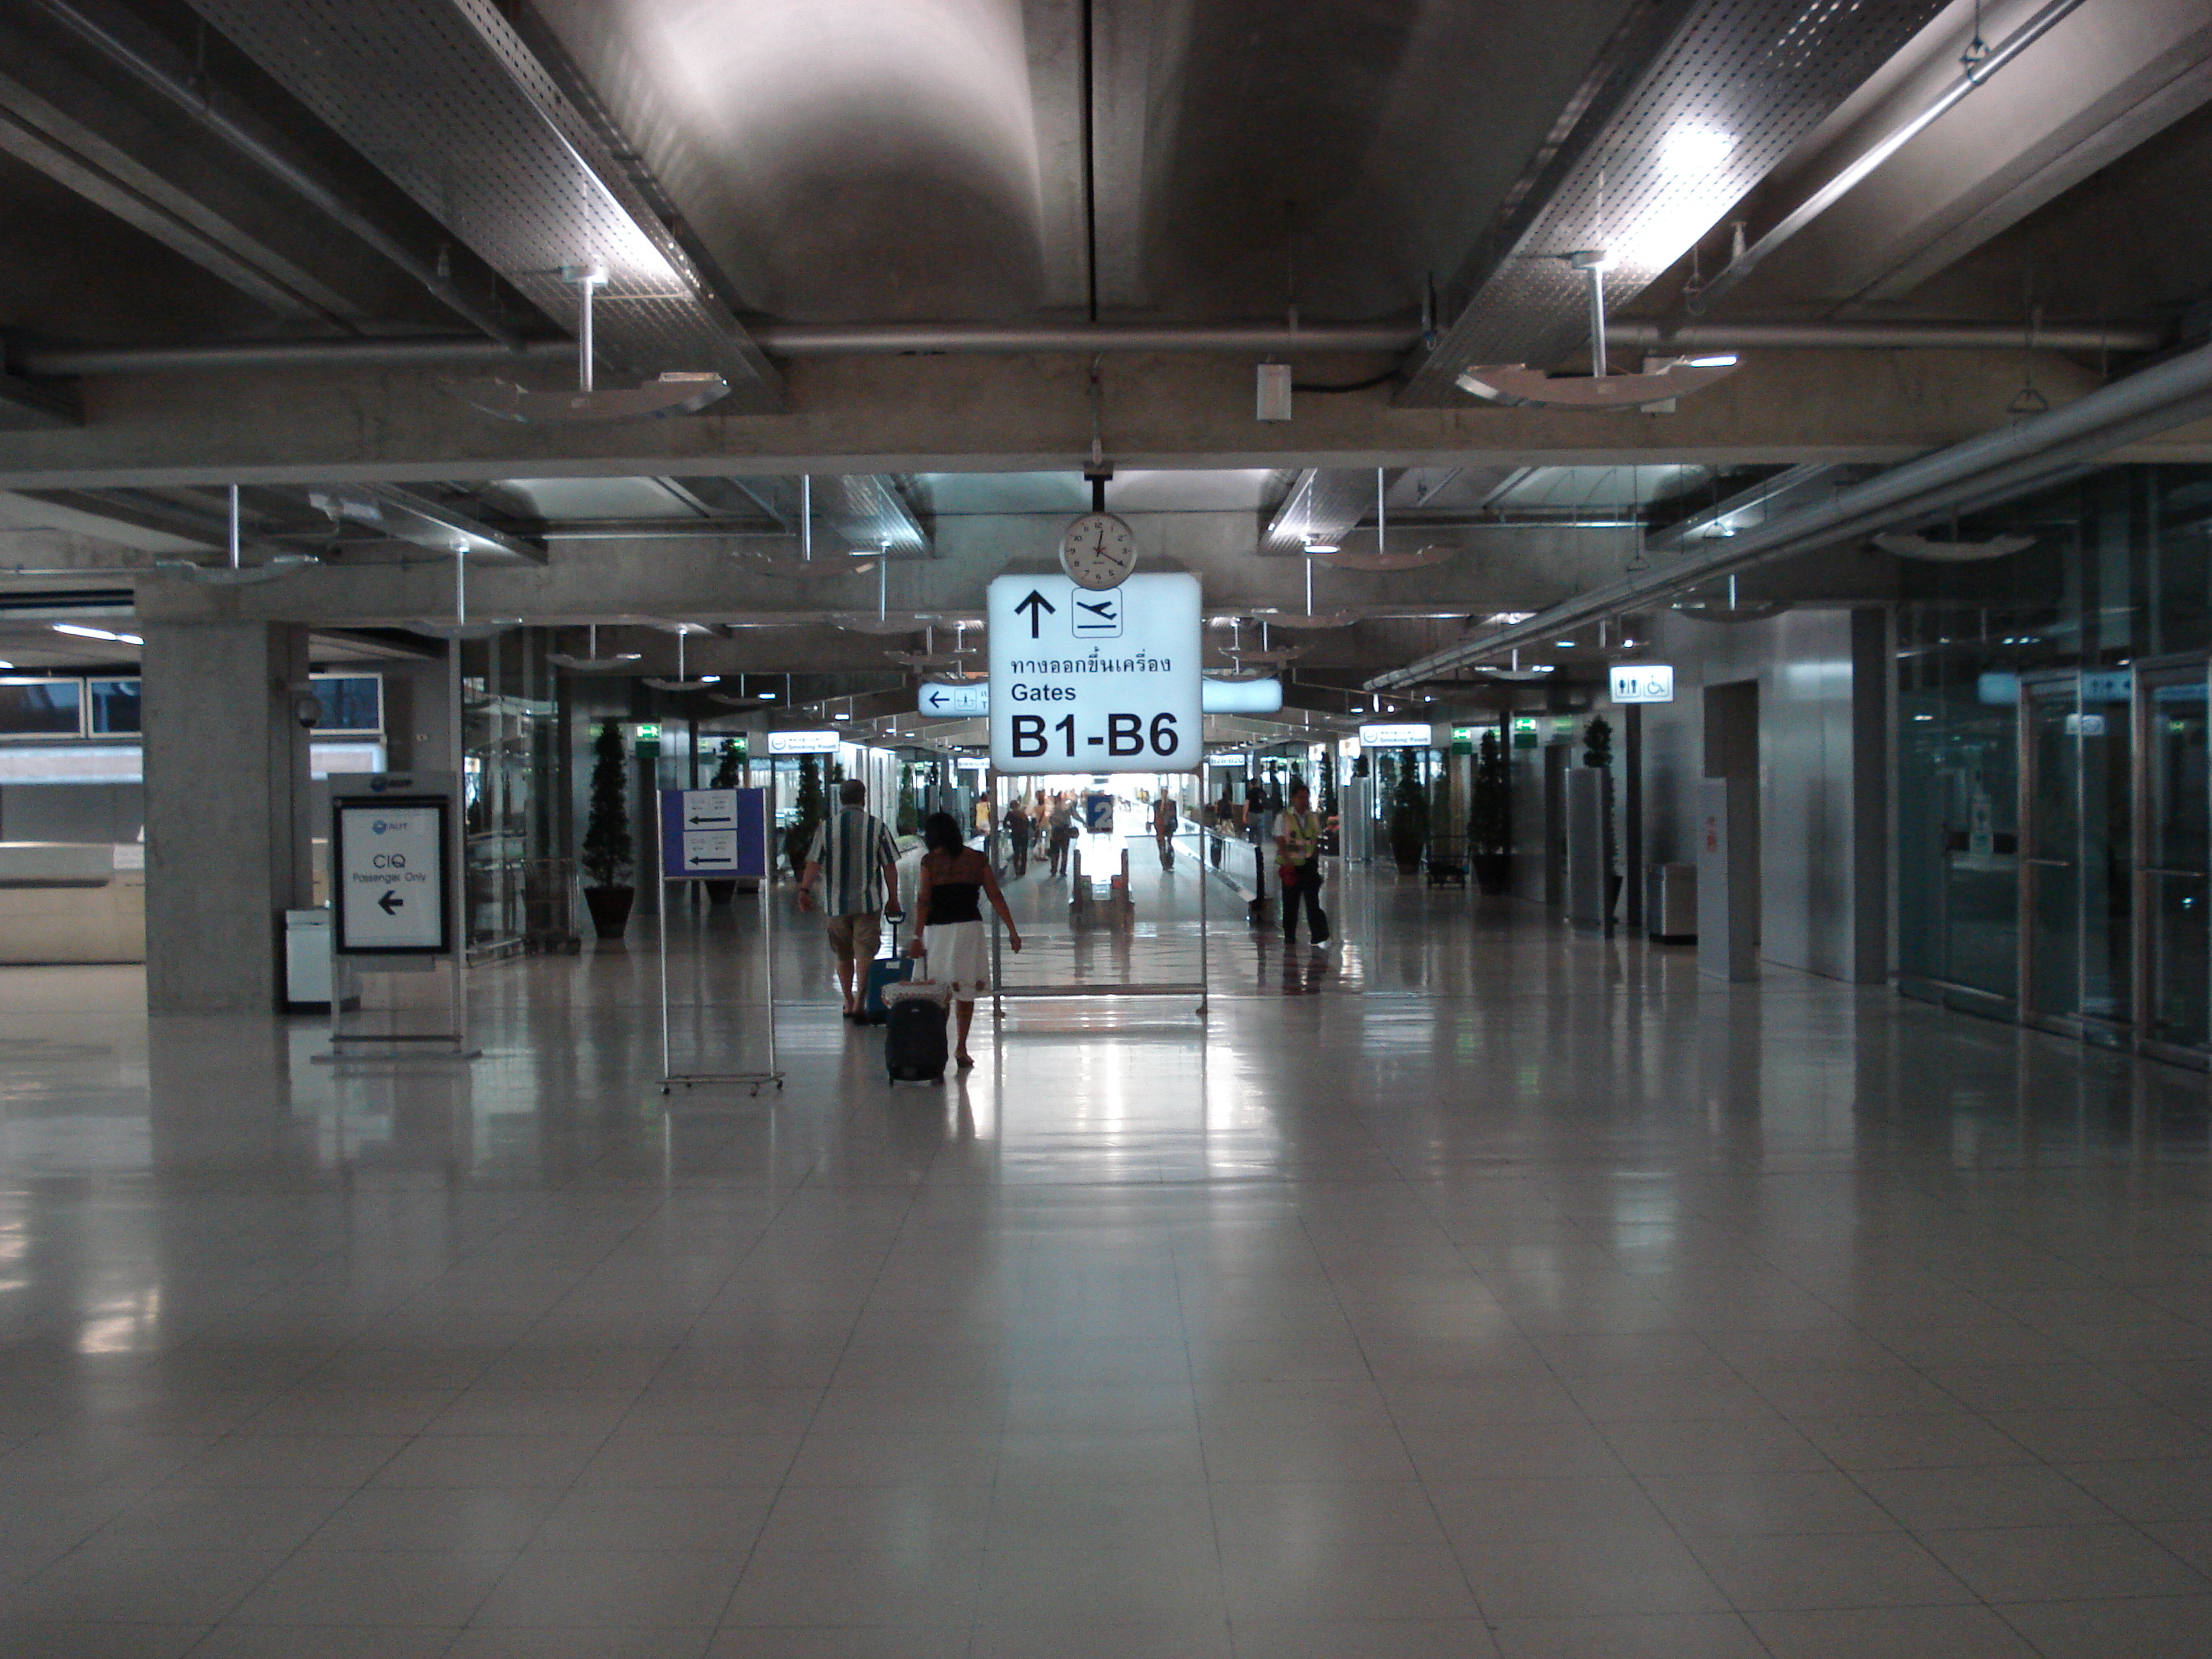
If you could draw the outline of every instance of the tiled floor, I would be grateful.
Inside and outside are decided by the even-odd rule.
[[[31,1656],[717,1659],[2084,1659],[2212,1654],[2212,1227],[2203,1079],[1774,970],[1756,988],[1700,985],[1682,954],[1563,935],[1529,909],[1399,885],[1385,873],[1331,890],[1343,942],[1322,963],[1217,919],[1206,1035],[1180,1001],[1018,1005],[963,1085],[889,1089],[870,1034],[832,1018],[817,941],[782,936],[784,1093],[660,1097],[648,945],[477,974],[485,1057],[466,1069],[319,1067],[319,1022],[144,1020],[125,970],[0,971],[0,1653]],[[1033,878],[1017,894],[1042,937],[1022,972],[1177,975],[1194,957],[1190,860],[1168,878],[1136,860],[1141,933],[1126,941],[1054,932],[1063,892]],[[748,1063],[756,921],[744,912],[678,939],[678,990],[707,974],[706,1012],[678,1020],[679,1062]]]

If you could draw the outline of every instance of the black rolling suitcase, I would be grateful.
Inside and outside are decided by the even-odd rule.
[[[942,1084],[949,1057],[947,1024],[950,1008],[950,988],[926,980],[912,980],[889,987],[883,996],[888,1009],[885,1040],[885,1062],[890,1080]]]

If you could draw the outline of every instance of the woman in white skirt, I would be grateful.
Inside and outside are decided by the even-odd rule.
[[[1010,949],[1019,953],[1021,938],[985,854],[968,845],[955,817],[939,811],[927,817],[922,832],[927,850],[921,863],[915,917],[916,933],[909,951],[917,957],[927,957],[931,979],[948,986],[955,1006],[957,1066],[963,1072],[975,1065],[966,1046],[977,997],[989,989],[989,958],[979,900],[987,898],[1006,927]]]

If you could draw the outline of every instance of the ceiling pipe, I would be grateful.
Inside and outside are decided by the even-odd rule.
[[[2124,446],[2212,415],[2212,346],[2203,346],[2145,369],[2052,410],[1991,431],[1886,471],[1821,502],[1781,514],[1766,525],[1709,545],[1711,550],[1603,585],[1516,624],[1435,653],[1365,682],[1370,691],[1392,689],[1499,656],[1592,622],[1668,599],[1703,582],[1912,522],[1947,508],[1993,503],[2072,471]]]
[[[921,354],[1094,354],[1101,352],[1179,352],[1398,351],[1410,349],[1418,332],[1412,325],[1238,325],[1057,326],[882,324],[878,325],[763,325],[750,331],[756,344],[783,357]],[[578,347],[568,337],[527,341],[514,352],[493,342],[441,337],[345,341],[244,342],[182,346],[22,349],[14,359],[19,371],[39,379],[335,368],[437,368],[526,359],[573,362]],[[1651,353],[1719,350],[1895,349],[2149,351],[2166,343],[2162,331],[2138,325],[2060,326],[2001,323],[1699,323],[1680,325],[1618,320],[1608,323],[1605,337],[1612,347]]]
[[[1808,226],[1890,158],[2079,7],[2082,0],[2051,0],[1994,49],[1984,46],[1978,31],[1960,61],[1960,74],[1926,106],[1883,136],[1741,252],[1688,301],[1693,309],[1703,309],[1749,276],[1761,263]]]
[[[325,185],[279,145],[217,104],[206,81],[196,72],[160,59],[169,55],[150,40],[131,40],[67,0],[34,0],[39,8],[71,33],[155,92],[410,276],[443,304],[507,350],[520,347],[522,338],[509,325],[460,292],[453,283]]]

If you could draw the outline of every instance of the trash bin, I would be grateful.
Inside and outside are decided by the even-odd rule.
[[[1644,917],[1650,939],[1661,943],[1694,943],[1698,936],[1697,869],[1693,865],[1680,863],[1654,863],[1648,867]]]
[[[327,908],[303,908],[285,911],[285,1008],[288,1012],[328,1012],[332,994],[332,913]]]

